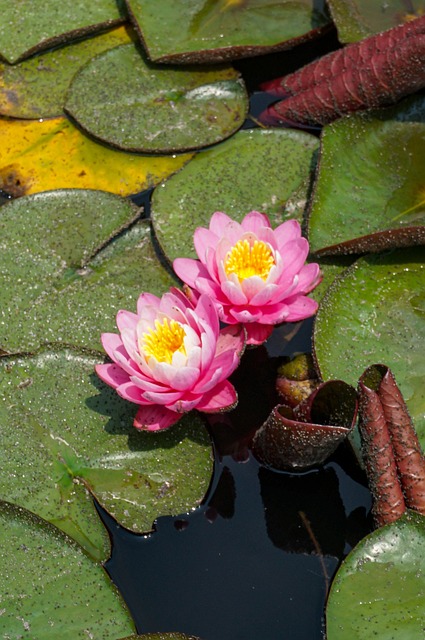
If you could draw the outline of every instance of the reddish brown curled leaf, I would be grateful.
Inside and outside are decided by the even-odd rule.
[[[354,426],[357,418],[357,399],[355,389],[343,381],[332,380],[320,384],[307,399],[294,408],[284,405],[276,405],[265,422],[255,434],[252,445],[253,454],[264,464],[278,470],[303,470],[323,463],[347,436]]]
[[[392,443],[395,458],[407,506],[425,516],[425,458],[422,453],[420,444],[406,405],[392,373],[388,367],[381,367],[381,372],[383,376],[379,388],[379,395]]]
[[[402,490],[398,479],[397,468],[388,429],[378,394],[363,383],[361,378],[359,385],[359,426],[362,439],[362,445],[365,467],[371,492],[374,498],[372,510],[375,525],[379,527],[394,521],[401,517],[405,511],[406,507]]]
[[[359,110],[381,107],[396,102],[405,96],[425,87],[425,15],[412,21],[345,47],[322,58],[285,77],[273,81],[262,87],[276,95],[290,96],[266,109],[260,117],[261,121],[268,125],[277,123],[308,125],[326,124],[347,113]]]

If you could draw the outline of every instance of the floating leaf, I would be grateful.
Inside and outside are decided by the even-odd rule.
[[[169,261],[179,257],[197,257],[193,248],[193,234],[197,226],[208,227],[210,218],[214,211],[222,211],[239,221],[251,210],[256,209],[269,215],[274,227],[287,218],[301,217],[305,207],[315,155],[318,145],[317,138],[303,132],[284,130],[256,130],[240,132],[227,141],[198,155],[181,171],[155,190],[152,200],[152,219],[156,235]]]
[[[391,369],[399,384],[423,447],[425,443],[425,396],[423,382],[425,371],[424,353],[425,347],[425,268],[423,262],[423,248],[413,248],[361,258],[335,280],[322,301],[316,318],[314,332],[314,354],[323,379],[341,379],[355,386],[364,369],[372,363],[384,363]]]
[[[411,513],[405,515],[396,522],[379,529],[363,539],[344,561],[333,582],[327,606],[327,640],[352,640],[356,638],[363,640],[417,640],[422,637],[425,624],[424,594],[425,590],[425,556],[423,552],[425,541],[425,517]]]
[[[134,626],[129,613],[117,591],[101,566],[90,559],[77,544],[51,525],[25,510],[6,503],[0,503],[0,590],[1,596],[0,635],[3,639],[28,637],[32,640],[71,640],[100,637],[104,640],[114,640],[121,635],[134,632]]]
[[[425,123],[396,121],[393,110],[389,110],[387,119],[383,111],[380,119],[369,115],[346,117],[324,128],[317,180],[308,221],[308,235],[312,251],[319,255],[373,251],[399,246],[406,246],[425,243]]]
[[[314,30],[329,24],[323,1],[313,3],[309,0],[284,0],[279,2],[259,0],[186,0],[176,3],[172,0],[126,0],[130,14],[137,27],[152,60],[182,62],[217,61],[262,54],[289,48],[316,35]]]
[[[425,13],[425,0],[416,0],[415,3],[409,2],[400,2],[400,0],[388,0],[384,3],[374,2],[367,0],[328,0],[329,8],[338,30],[338,37],[341,42],[346,43],[361,40],[371,35],[391,28],[398,24],[412,20]]]
[[[73,43],[67,46],[44,53],[15,65],[0,64],[0,114],[21,118],[44,118],[62,115],[66,92],[72,78],[80,67],[95,55],[124,43],[130,43],[131,39],[125,27],[119,27],[106,33],[97,36]]]
[[[198,505],[207,490],[212,470],[210,439],[201,419],[195,414],[187,415],[174,427],[161,434],[139,433],[132,425],[136,406],[120,398],[114,391],[99,381],[94,372],[95,364],[102,361],[101,354],[89,356],[77,351],[43,351],[32,357],[0,358],[0,421],[2,437],[0,452],[0,498],[26,507],[59,527],[74,538],[96,559],[105,559],[109,553],[109,541],[94,507],[84,488],[88,488],[109,513],[127,528],[139,532],[150,531],[155,518],[161,515],[183,513]]]
[[[65,117],[42,121],[32,121],[0,119],[0,137],[2,141],[2,163],[0,167],[0,189],[14,197],[55,189],[69,188],[90,189],[101,189],[125,196],[150,188],[183,166],[192,155],[187,154],[174,157],[145,157],[113,150],[97,143],[83,134],[72,124]]]
[[[134,45],[122,45],[95,58],[77,73],[70,87],[66,103],[66,109],[82,127],[97,138],[122,149],[141,152],[168,152],[199,148],[215,143],[231,135],[243,124],[248,108],[248,101],[244,85],[237,72],[231,68],[192,70],[171,69],[152,65],[143,58],[141,53]]]
[[[14,3],[7,0],[0,0],[0,11],[2,18],[0,24],[0,53],[8,62],[13,63],[41,50],[49,48],[55,45],[95,33],[123,22],[116,0],[97,0],[88,4],[84,1],[78,0],[72,3],[72,7],[65,7],[55,0],[20,0]]]
[[[147,221],[140,222],[103,249],[109,239],[134,220],[137,210],[127,201],[111,194],[96,191],[58,190],[18,199],[6,205],[0,210],[0,307],[2,311],[0,330],[0,349],[7,352],[30,351],[47,342],[59,342],[101,350],[100,335],[102,331],[116,331],[115,316],[120,308],[130,309],[143,290],[160,295],[176,282],[158,260],[150,240],[150,227]]]

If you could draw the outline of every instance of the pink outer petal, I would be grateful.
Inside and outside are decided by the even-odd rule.
[[[270,336],[274,328],[274,325],[264,325],[257,323],[246,324],[245,326],[247,333],[247,344],[254,345],[259,345],[264,343]]]
[[[222,304],[228,300],[222,291],[221,286],[217,284],[210,278],[198,277],[195,282],[196,289],[201,293],[209,296]]]
[[[95,370],[100,379],[108,385],[115,389],[119,386],[128,382],[129,382],[129,375],[120,367],[115,364],[107,363],[109,364],[100,364],[95,366]]]
[[[259,321],[263,314],[262,310],[254,307],[255,308],[247,308],[243,309],[231,308],[229,310],[230,315],[238,322],[242,324]]]
[[[233,281],[229,279],[223,282],[221,286],[222,291],[226,298],[226,302],[235,305],[246,305],[248,302],[248,298],[242,290],[240,284]]]
[[[198,256],[201,262],[205,264],[206,260],[206,255],[207,251],[210,247],[214,248],[218,245],[219,237],[208,229],[202,227],[198,227],[195,231],[193,239],[195,249]]]
[[[156,296],[150,293],[142,293],[139,297],[137,303],[137,315],[141,316],[140,315],[143,307],[148,306],[152,306],[157,309],[159,308],[160,299]]]
[[[123,343],[119,335],[112,333],[102,333],[101,338],[102,346],[110,358],[114,361],[116,361],[114,354],[115,351],[121,348],[124,348]]]
[[[136,404],[145,405],[151,404],[151,402],[147,400],[142,397],[143,392],[130,381],[129,380],[116,388],[117,393],[123,398],[132,402]]]
[[[161,393],[151,392],[143,392],[143,399],[147,402],[145,403],[162,405],[166,406],[171,405],[180,400],[182,396],[182,392],[179,392],[171,390],[168,390]]]
[[[135,330],[139,320],[139,316],[137,314],[124,310],[120,310],[117,314],[116,319],[116,323],[120,333],[124,328],[128,328],[134,331]]]
[[[168,428],[177,422],[181,417],[181,415],[164,407],[160,407],[156,405],[151,405],[144,407],[140,407],[135,417],[133,424],[134,427],[139,430],[154,431],[163,430]]]
[[[274,230],[274,234],[277,240],[278,245],[280,250],[289,242],[291,242],[301,237],[301,228],[299,223],[295,220],[287,220],[276,228]]]
[[[201,295],[195,309],[196,316],[202,320],[202,326],[205,332],[209,334],[208,328],[209,330],[210,328],[216,342],[219,332],[219,320],[217,310],[212,300],[206,295]]]
[[[200,411],[208,413],[214,413],[220,411],[232,410],[237,402],[237,394],[235,389],[231,383],[226,380],[220,383],[210,391],[203,396],[196,408]]]
[[[255,295],[251,298],[250,304],[254,306],[263,306],[268,304],[272,301],[276,300],[277,295],[278,297],[279,286],[275,284],[268,284]]]
[[[295,322],[310,317],[316,313],[318,307],[318,303],[314,300],[305,296],[297,296],[293,302],[286,301],[288,305],[289,312],[284,321],[291,322]]]
[[[283,271],[282,276],[285,280],[289,279],[292,281],[293,276],[297,274],[304,264],[309,252],[309,244],[305,238],[300,238],[288,244],[281,253],[283,261]]]
[[[222,212],[214,212],[210,220],[209,230],[215,234],[219,237],[224,236],[224,231],[227,225],[232,222],[232,219],[226,214]]]
[[[313,290],[320,282],[322,278],[319,265],[316,263],[311,263],[303,266],[300,271],[298,275],[298,281],[296,289],[296,292],[302,293],[306,294]]]
[[[178,258],[173,261],[173,268],[178,277],[185,283],[191,287],[196,289],[196,280],[198,277],[209,278],[208,272],[204,266],[200,261],[188,258]]]
[[[258,235],[259,230],[265,227],[271,227],[270,221],[267,215],[256,211],[250,211],[244,218],[241,223],[241,226],[244,231],[250,231]]]

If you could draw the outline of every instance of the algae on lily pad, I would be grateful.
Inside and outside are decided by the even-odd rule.
[[[68,350],[44,350],[33,356],[4,357],[0,359],[0,423],[2,438],[0,453],[0,498],[27,508],[59,527],[74,538],[96,559],[106,559],[109,554],[109,540],[86,489],[90,490],[105,509],[124,526],[139,533],[151,531],[154,520],[161,515],[177,515],[195,508],[204,497],[211,478],[212,462],[210,438],[201,418],[195,413],[186,416],[173,428],[158,434],[137,431],[132,425],[137,406],[120,398],[117,393],[98,379],[93,367],[104,359],[101,353],[89,355],[80,351]]]
[[[312,2],[308,0],[235,0],[181,0],[177,3],[173,0],[126,0],[131,18],[138,30],[152,60],[172,62],[204,62],[226,60],[262,54],[289,48],[298,43],[314,37],[315,31],[329,24],[324,1]]]
[[[3,206],[0,211],[0,307],[2,311],[0,330],[0,349],[9,353],[33,351],[44,343],[59,342],[92,349],[101,349],[100,332],[116,331],[115,317],[119,309],[132,309],[142,290],[161,295],[176,283],[174,279],[157,258],[150,237],[150,224],[142,220],[110,242],[111,238],[131,224],[138,215],[137,209],[129,201],[105,192],[78,190],[58,190],[20,198]]]
[[[377,33],[387,30],[397,25],[414,19],[424,14],[425,10],[425,0],[418,0],[405,2],[398,0],[386,0],[386,2],[376,2],[369,0],[328,0],[329,8],[333,19],[337,27],[339,40],[343,43],[355,42]]]
[[[222,211],[240,221],[250,210],[257,210],[269,215],[272,225],[276,226],[286,219],[297,217],[300,221],[306,205],[318,142],[317,138],[307,133],[293,130],[275,129],[256,129],[239,132],[229,140],[197,155],[180,171],[155,189],[152,199],[152,221],[156,236],[169,261],[179,257],[196,257],[193,247],[193,234],[197,226],[208,227],[211,216],[215,211]]]
[[[418,640],[423,637],[425,626],[425,609],[424,605],[425,585],[425,518],[413,512],[408,512],[397,521],[376,530],[361,541],[343,562],[332,584],[326,611],[328,640]]]
[[[402,249],[377,255],[370,255],[358,260],[340,276],[336,278],[319,306],[314,328],[314,355],[323,380],[341,379],[355,386],[364,369],[373,363],[381,363],[391,368],[408,407],[421,443],[425,448],[425,391],[423,382],[425,374],[425,277],[424,251],[421,247]]]
[[[122,45],[96,57],[78,72],[71,83],[65,107],[67,112],[87,131],[98,139],[122,149],[140,152],[164,153],[200,148],[220,141],[230,136],[243,124],[248,108],[248,99],[244,85],[237,72],[230,67],[188,69],[161,67],[148,62],[134,45]],[[178,30],[176,21],[174,28]]]
[[[100,31],[118,24],[124,20],[119,11],[119,4],[114,0],[98,0],[88,3],[83,0],[74,0],[71,5],[58,2],[57,0],[22,0],[18,2],[7,0],[0,0],[0,55],[10,63],[14,63],[34,53],[64,42],[68,42]]]
[[[322,255],[376,251],[399,246],[408,246],[425,243],[425,122],[402,121],[403,111],[390,110],[370,115],[349,116],[325,127],[322,136],[317,178],[310,208],[308,224],[308,236],[312,252]]]
[[[191,154],[182,154],[178,156],[143,156],[124,152],[99,144],[84,134],[64,116],[44,121],[0,119],[0,136],[2,143],[2,164],[0,168],[0,190],[15,197],[56,189],[74,188],[79,189],[99,189],[125,196],[139,192],[150,188],[180,168],[191,158]]]
[[[0,586],[1,600],[0,635],[3,639],[28,637],[32,640],[83,640],[91,637],[112,640],[135,632],[134,623],[121,597],[101,565],[88,558],[80,546],[53,526],[24,509],[0,501]]]
[[[0,65],[0,111],[2,115],[28,119],[53,117],[62,115],[66,92],[71,81],[77,70],[91,58],[104,51],[125,43],[130,43],[131,39],[128,30],[122,26],[102,34],[52,50],[14,65],[5,63]]]

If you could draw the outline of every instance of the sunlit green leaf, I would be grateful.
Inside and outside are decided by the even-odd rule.
[[[321,304],[316,318],[314,332],[314,352],[323,379],[341,379],[355,386],[364,369],[373,363],[381,363],[390,367],[403,394],[423,447],[425,444],[425,392],[423,382],[425,374],[425,361],[423,357],[425,350],[425,267],[422,248],[412,248],[362,258],[335,280]]]
[[[132,15],[136,21],[150,56],[154,60],[187,62],[231,59],[288,48],[297,42],[310,38],[315,34],[311,31],[327,24],[328,20],[322,0],[313,3],[309,0],[234,0],[182,0],[177,3],[172,0],[126,0]]]
[[[187,416],[171,429],[158,434],[137,431],[132,425],[136,406],[120,398],[115,391],[103,384],[94,373],[95,364],[103,361],[102,354],[89,356],[77,351],[43,351],[32,357],[4,357],[0,359],[0,423],[1,435],[0,460],[0,498],[24,506],[59,527],[74,538],[96,559],[105,559],[109,554],[109,540],[85,487],[91,490],[108,512],[127,528],[139,532],[151,531],[154,520],[161,515],[187,512],[199,504],[207,490],[212,470],[211,448],[208,434],[200,418],[195,413]]]
[[[0,502],[0,587],[1,599],[0,636],[4,639],[30,638],[34,640],[73,640],[90,638],[101,638],[105,640],[115,640],[122,635],[134,632],[134,626],[129,613],[117,591],[101,566],[90,559],[77,544],[51,525],[23,509]]]
[[[418,640],[422,637],[425,626],[425,609],[424,605],[425,583],[425,517],[409,512],[399,520],[375,531],[360,542],[344,561],[333,582],[327,607],[327,640]]]
[[[65,117],[43,121],[35,120],[31,121],[0,119],[1,156],[0,175],[0,190],[15,197],[55,189],[71,188],[86,189],[100,189],[124,196],[148,189],[180,168],[191,158],[190,153],[172,157],[142,156],[112,149],[97,143],[85,135]]]
[[[134,45],[123,45],[96,57],[77,73],[70,87],[66,103],[66,109],[82,127],[97,138],[123,149],[141,152],[168,152],[199,148],[215,143],[231,135],[243,124],[247,112],[248,102],[244,85],[237,72],[230,67],[199,69],[172,69],[151,64],[144,59],[141,52]]]
[[[94,33],[123,21],[116,0],[98,0],[88,3],[83,0],[74,0],[71,5],[67,6],[54,0],[20,0],[16,2],[8,0],[0,0],[0,53],[8,62],[13,63],[38,51],[46,49],[56,44]]]
[[[193,247],[193,234],[197,226],[208,227],[211,216],[215,211],[222,211],[240,221],[250,210],[258,210],[269,215],[274,226],[289,218],[301,218],[305,207],[318,143],[318,139],[309,134],[292,130],[267,129],[257,129],[249,131],[241,131],[226,142],[199,154],[182,170],[155,190],[152,200],[152,219],[156,235],[166,255],[170,261],[179,256],[196,256]]]
[[[326,127],[322,136],[318,175],[309,216],[308,235],[312,251],[322,254],[343,253],[357,253],[425,243],[425,123],[410,121],[401,121],[404,113],[391,110],[380,112],[380,117],[365,115],[344,118]]]

